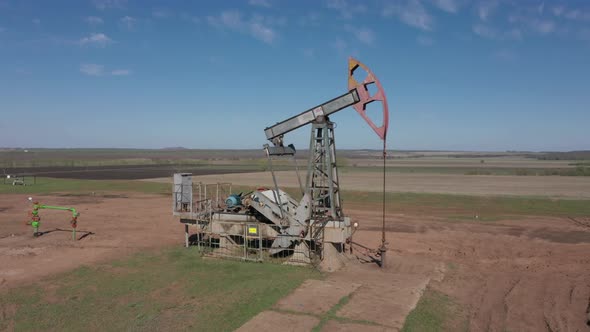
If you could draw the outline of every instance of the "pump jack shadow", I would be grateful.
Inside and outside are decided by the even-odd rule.
[[[350,252],[351,254],[355,253],[356,258],[362,263],[367,264],[376,264],[380,267],[383,267],[383,259],[382,254],[379,250],[373,249],[365,246],[356,242],[351,241],[350,246]],[[353,250],[353,245],[357,246],[357,248]]]
[[[362,263],[369,264],[375,264],[379,266],[380,267],[382,267],[383,263],[381,258],[379,255],[379,254],[372,255],[368,254],[364,254],[363,256],[356,256],[358,260]]]
[[[44,235],[47,234],[55,232],[67,232],[71,233],[73,231],[57,228],[54,229],[41,232],[38,232],[36,236],[39,237]],[[77,230],[76,233],[83,233],[83,234],[75,240],[79,241],[91,235],[95,235],[95,233],[90,231],[85,231]]]

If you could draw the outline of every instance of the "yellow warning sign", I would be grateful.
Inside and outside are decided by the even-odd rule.
[[[248,234],[255,235],[259,234],[258,233],[258,227],[256,226],[249,226],[248,229]]]

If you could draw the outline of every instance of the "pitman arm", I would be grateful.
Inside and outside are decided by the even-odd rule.
[[[276,146],[283,146],[282,136],[287,133],[310,123],[320,117],[329,115],[335,113],[360,101],[358,93],[356,89],[353,89],[345,94],[331,100],[323,104],[301,113],[300,114],[278,123],[272,126],[265,128],[265,133],[268,140],[272,142]]]

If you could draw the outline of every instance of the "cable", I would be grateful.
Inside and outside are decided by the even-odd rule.
[[[386,243],[385,234],[385,224],[386,202],[386,159],[387,155],[386,146],[386,140],[384,136],[383,143],[383,185],[382,200],[383,198],[382,205],[382,250],[386,249],[385,248]]]

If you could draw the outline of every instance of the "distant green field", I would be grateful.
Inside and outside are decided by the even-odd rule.
[[[268,170],[268,163],[262,149],[242,150],[173,149],[27,149],[14,149],[10,150],[0,150],[0,168],[71,167],[138,166],[172,165],[185,166],[205,166],[248,167],[258,170]],[[569,176],[590,176],[590,165],[582,161],[563,162],[562,167],[544,168],[539,166],[537,159],[509,153],[485,154],[462,153],[436,154],[435,158],[418,154],[411,156],[406,153],[392,151],[390,156],[395,156],[388,163],[388,172],[397,173],[425,173],[475,175],[513,175],[544,176],[548,175]],[[374,151],[350,150],[339,150],[337,163],[342,172],[373,171],[380,172],[379,154]],[[276,170],[294,170],[293,160],[276,158],[273,163]],[[506,160],[518,160],[524,167],[494,167],[487,163]],[[304,169],[306,165],[306,150],[298,151],[299,166]],[[456,165],[458,160],[474,160],[478,162],[481,157],[481,164],[472,166]],[[405,166],[402,161],[410,160],[417,165]],[[375,166],[367,167],[367,161]],[[432,162],[443,165],[432,166]]]
[[[494,220],[506,216],[538,215],[547,216],[590,216],[590,200],[556,199],[537,197],[507,196],[477,196],[446,194],[416,193],[386,193],[387,211],[391,213],[418,212],[432,213],[458,220],[471,218],[477,214],[481,221]],[[83,195],[102,194],[113,192],[134,192],[167,195],[171,195],[172,188],[170,184],[145,181],[119,180],[86,180],[37,178],[37,185],[25,186],[0,185],[0,194],[35,194],[68,193]],[[382,200],[382,195],[378,192],[342,191],[342,198],[345,204],[362,205],[370,209],[377,208]],[[237,185],[232,187],[235,193],[251,191],[255,188]],[[295,198],[299,198],[301,194],[297,188],[283,188]]]
[[[138,330],[161,331],[195,330],[202,331],[231,331],[240,326],[258,313],[269,308],[308,278],[322,278],[316,270],[307,268],[272,264],[246,263],[202,258],[196,249],[177,248],[156,252],[141,253],[112,263],[89,267],[83,267],[32,285],[8,290],[0,293],[0,330],[33,331],[82,331],[86,330],[117,331],[129,331]]]
[[[118,192],[135,192],[159,194],[170,194],[172,190],[170,184],[144,181],[122,180],[89,180],[67,179],[62,179],[38,177],[35,185],[19,186],[13,186],[9,184],[0,184],[0,194],[38,194],[61,193],[84,193],[89,194],[93,193]]]
[[[194,164],[203,164],[209,161],[213,161],[222,159],[235,160],[264,157],[262,150],[195,150],[185,149],[181,150],[153,149],[30,149],[26,150],[21,149],[17,150],[0,150],[0,167],[68,167],[91,166],[136,165]]]
[[[477,214],[481,220],[492,220],[506,216],[554,216],[558,217],[577,216],[590,216],[590,200],[556,199],[537,197],[507,196],[476,196],[448,194],[416,193],[386,193],[387,211],[394,213],[420,213],[420,212],[439,215],[459,219],[472,218]],[[382,196],[379,192],[362,192],[344,191],[342,197],[346,203],[359,204],[369,204],[374,207],[381,204]]]
[[[414,173],[419,174],[423,174],[427,173],[432,174],[478,175],[533,176],[590,176],[590,168],[582,165],[577,165],[576,167],[552,168],[539,168],[529,167],[525,168],[509,167],[455,167],[451,166],[447,167],[434,167],[422,166],[418,167],[402,166],[391,166],[387,167],[387,173],[396,173],[409,174]],[[339,169],[341,173],[368,172],[382,172],[382,167],[344,167]]]

